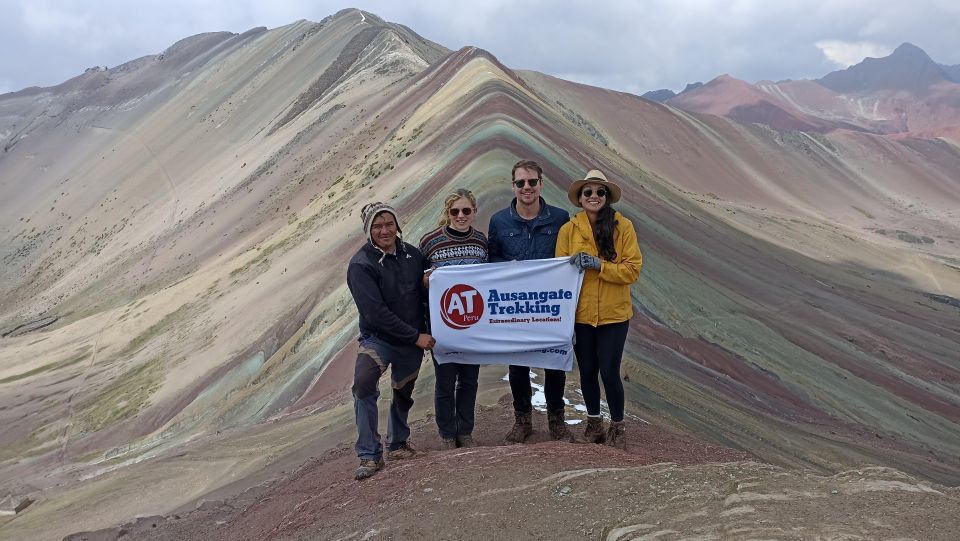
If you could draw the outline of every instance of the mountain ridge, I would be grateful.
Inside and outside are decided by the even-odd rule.
[[[924,138],[943,137],[955,142],[960,139],[960,86],[951,81],[942,67],[934,63],[924,51],[910,44],[904,44],[887,57],[876,59],[869,58],[845,70],[834,71],[821,79],[777,82],[761,81],[754,85],[726,76],[718,77],[703,87],[684,92],[664,102],[692,112],[721,115],[743,123],[764,125],[778,131],[802,131],[824,133],[839,131],[859,131],[899,138],[910,137]]]
[[[945,72],[921,49],[909,43],[904,43],[897,47],[889,56],[878,59],[868,57],[859,63],[844,70],[833,71],[815,82],[841,93],[852,93],[891,90],[925,91],[932,85],[949,80]]]

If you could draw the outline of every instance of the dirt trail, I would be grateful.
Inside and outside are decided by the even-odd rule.
[[[418,539],[669,539],[818,538],[872,539],[877,538],[951,539],[960,528],[960,490],[928,484],[888,468],[865,468],[827,477],[753,462],[741,452],[706,444],[652,425],[630,422],[627,453],[599,445],[547,442],[545,416],[537,414],[531,443],[506,447],[498,444],[511,419],[506,399],[496,405],[478,412],[477,448],[441,451],[431,419],[415,423],[411,441],[428,452],[422,458],[390,464],[370,480],[358,482],[351,478],[357,461],[351,448],[340,447],[303,464],[299,469],[225,501],[205,502],[193,510],[173,516],[143,518],[120,527],[69,536],[70,541],[129,539],[169,540]]]

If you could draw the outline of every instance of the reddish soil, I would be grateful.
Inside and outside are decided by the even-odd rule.
[[[467,500],[475,494],[511,493],[524,490],[514,486],[568,471],[599,468],[630,468],[667,462],[686,465],[747,460],[747,454],[709,444],[658,427],[627,420],[628,443],[626,452],[601,445],[549,442],[545,415],[538,412],[534,417],[535,432],[525,445],[502,446],[502,438],[513,422],[507,395],[493,408],[480,408],[477,415],[476,448],[441,451],[434,424],[430,418],[413,424],[412,445],[426,452],[422,457],[401,462],[388,462],[386,468],[369,480],[355,481],[351,475],[358,462],[351,448],[342,446],[303,464],[300,468],[225,501],[204,502],[194,510],[167,517],[148,517],[119,527],[68,536],[73,541],[129,538],[167,540],[202,539],[206,541],[245,539],[323,539],[352,538],[359,529],[369,533],[366,538],[390,538],[455,537],[449,518],[474,516]],[[500,538],[505,532],[515,536],[526,520],[509,508],[503,508],[496,531],[484,533],[483,538]],[[421,514],[407,515],[411,498],[427,500],[426,506],[437,512],[427,521]],[[534,519],[545,531],[551,531],[549,513]],[[390,535],[378,536],[378,524],[385,520],[390,524]],[[456,531],[467,532],[474,527],[462,522]],[[437,503],[434,492],[444,491],[445,497]],[[582,432],[582,425],[571,426],[575,433]]]

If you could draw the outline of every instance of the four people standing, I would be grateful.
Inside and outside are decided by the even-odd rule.
[[[476,198],[470,190],[458,189],[446,197],[437,228],[423,236],[420,242],[420,250],[433,268],[455,265],[486,263],[488,259],[488,245],[486,236],[472,227],[477,211]],[[444,449],[474,446],[472,435],[474,425],[476,397],[478,385],[479,365],[456,363],[439,364],[434,360],[436,384],[435,389],[435,416]],[[423,279],[426,285],[428,272]]]
[[[643,260],[632,223],[610,206],[621,198],[621,189],[596,169],[571,185],[568,196],[572,204],[583,209],[571,219],[565,210],[547,204],[542,197],[543,170],[535,161],[523,160],[512,166],[511,185],[515,196],[508,207],[491,216],[487,237],[472,227],[478,205],[471,191],[460,188],[446,197],[439,227],[423,236],[419,250],[403,241],[396,210],[383,203],[366,204],[361,213],[367,240],[348,265],[347,282],[359,311],[360,345],[356,363],[353,390],[358,436],[356,450],[361,462],[354,475],[358,480],[371,476],[383,467],[383,449],[377,429],[378,378],[390,367],[393,392],[387,431],[387,459],[406,459],[419,454],[407,442],[410,432],[406,419],[413,402],[412,393],[424,352],[436,345],[426,326],[426,287],[431,269],[449,265],[540,259],[570,255],[570,262],[585,272],[576,312],[574,349],[580,371],[582,390],[588,413],[585,440],[624,448],[624,392],[619,370],[631,312],[630,285],[638,279]],[[434,362],[436,377],[436,420],[444,448],[471,447],[479,365]],[[529,367],[511,365],[508,372],[516,421],[505,439],[509,443],[521,443],[532,434],[532,390]],[[575,441],[564,420],[565,371],[546,369],[544,386],[550,437],[555,440]],[[603,381],[612,421],[608,430],[603,428],[598,377]]]

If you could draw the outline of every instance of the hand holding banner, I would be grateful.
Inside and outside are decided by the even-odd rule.
[[[583,275],[563,257],[551,259],[440,267],[429,276],[429,306],[432,334],[437,342],[432,352],[438,363],[454,362],[469,364],[508,364],[567,370],[572,368],[572,337],[578,297]]]

